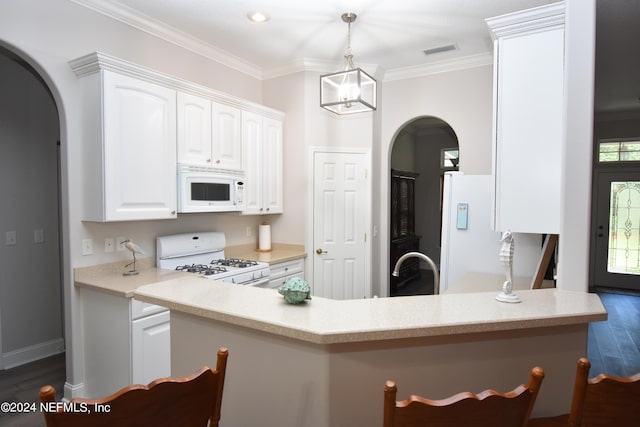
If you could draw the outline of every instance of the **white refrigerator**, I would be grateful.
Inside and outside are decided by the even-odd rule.
[[[498,255],[500,244],[501,231],[491,231],[491,219],[493,206],[491,193],[493,182],[491,175],[465,175],[460,172],[447,172],[444,177],[443,192],[443,206],[440,281],[440,292],[454,291],[455,286],[463,280],[468,284],[475,275],[480,283],[488,274],[505,276],[505,269],[500,263]],[[542,236],[538,234],[514,233],[515,249],[513,266],[514,282],[532,280],[541,254]],[[496,284],[496,292],[501,291],[501,279]]]

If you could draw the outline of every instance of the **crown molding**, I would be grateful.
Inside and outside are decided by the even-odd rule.
[[[284,118],[284,112],[228,94],[185,80],[118,58],[102,52],[94,52],[70,61],[69,65],[79,78],[85,77],[106,70],[156,84],[182,92],[189,93],[244,110],[258,113],[268,117],[279,119]]]
[[[422,76],[482,66],[493,65],[493,57],[492,53],[481,53],[473,55],[430,63],[417,66],[407,67],[388,70],[385,73],[384,82],[420,77]]]
[[[280,77],[299,72],[309,71],[324,74],[335,72],[339,70],[343,70],[345,66],[344,62],[321,60],[317,59],[305,58],[293,62],[285,66],[272,68],[263,71],[262,76],[264,80]],[[355,64],[364,71],[371,76],[377,79],[381,79],[384,75],[384,70],[374,64]]]
[[[115,1],[93,0],[69,0],[72,2],[116,20],[173,44],[215,61],[230,68],[258,79],[262,79],[262,72],[260,68],[224,50],[212,46],[186,33],[151,18]]]
[[[560,27],[564,26],[565,18],[565,4],[563,0],[559,2],[545,5],[523,11],[519,11],[491,18],[485,20],[490,30],[493,39],[544,30],[553,27]]]

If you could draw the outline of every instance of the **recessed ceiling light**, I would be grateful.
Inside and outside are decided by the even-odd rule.
[[[257,11],[255,11],[247,13],[247,18],[253,22],[260,23],[265,22],[269,20],[269,16],[261,12]]]

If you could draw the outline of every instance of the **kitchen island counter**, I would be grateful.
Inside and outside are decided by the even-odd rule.
[[[523,303],[516,304],[502,303],[495,299],[497,292],[490,292],[349,300],[337,300],[315,297],[299,305],[288,305],[276,290],[239,286],[215,281],[211,282],[191,277],[164,281],[150,286],[139,287],[135,292],[136,299],[161,305],[182,312],[317,344],[328,344],[501,331],[527,329],[542,327],[583,324],[606,319],[606,310],[596,294],[549,289],[518,291]]]
[[[381,425],[384,380],[392,379],[398,383],[400,400],[413,393],[439,399],[467,390],[476,393],[488,388],[506,392],[527,381],[532,366],[543,366],[546,375],[533,415],[548,416],[569,412],[576,360],[586,355],[588,323],[607,319],[607,314],[597,295],[551,289],[518,292],[523,302],[516,305],[495,301],[496,293],[454,294],[338,301],[316,297],[300,305],[287,305],[275,290],[246,287],[187,277],[139,287],[135,293],[136,299],[169,307],[171,311],[171,376],[186,376],[204,365],[214,366],[217,347],[228,346],[230,354],[222,410],[222,425],[266,425],[320,427]]]

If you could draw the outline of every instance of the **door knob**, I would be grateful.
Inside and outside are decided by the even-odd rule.
[[[316,249],[316,253],[319,255],[328,253],[328,252],[321,249],[321,248],[317,248],[319,249]]]

